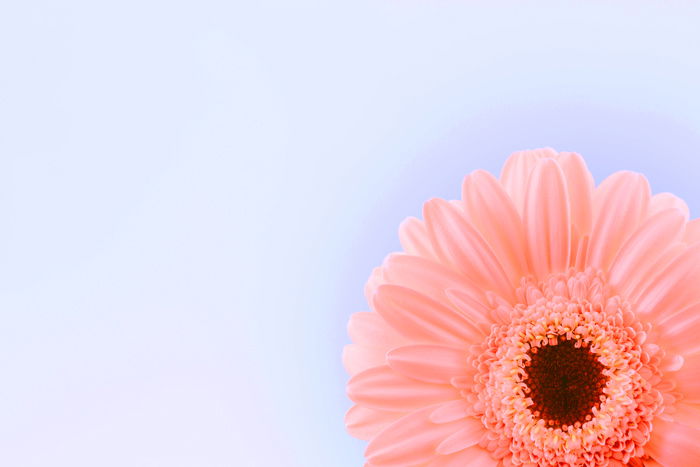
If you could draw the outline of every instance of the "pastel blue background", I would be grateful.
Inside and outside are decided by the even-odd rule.
[[[361,467],[364,443],[346,436],[341,418],[349,405],[340,355],[349,314],[366,308],[361,288],[372,267],[398,246],[396,227],[405,216],[419,214],[422,202],[433,196],[457,198],[462,175],[480,167],[495,172],[513,150],[546,146],[583,153],[597,180],[620,168],[645,172],[655,191],[672,191],[687,200],[694,215],[700,214],[700,8],[698,2],[507,2],[382,0],[338,1],[146,1],[94,2],[3,2],[0,11],[0,465],[11,467],[274,467]]]

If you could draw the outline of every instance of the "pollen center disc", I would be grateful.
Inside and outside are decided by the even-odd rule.
[[[525,369],[526,373],[525,382],[529,390],[528,396],[532,399],[533,403],[529,408],[536,417],[543,419],[548,426],[570,426],[578,422],[582,424],[591,419],[591,414],[594,407],[598,407],[605,398],[603,391],[607,378],[603,373],[605,366],[598,361],[597,355],[584,345],[577,346],[574,340],[560,340],[557,344],[531,348],[527,353],[531,359]]]

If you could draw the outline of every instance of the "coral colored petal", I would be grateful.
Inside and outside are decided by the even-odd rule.
[[[666,421],[657,418],[654,422],[654,426],[651,438],[644,448],[647,453],[654,459],[663,465],[668,467],[695,466],[700,458],[700,443],[697,442],[700,438],[700,431],[685,426],[680,424]]]
[[[469,418],[462,420],[464,426],[458,431],[449,436],[444,440],[440,444],[437,448],[437,452],[442,455],[447,455],[455,453],[472,446],[478,443],[486,431],[481,422],[474,418]]]
[[[650,192],[647,180],[644,176],[630,172],[618,172],[605,179],[595,190],[593,199],[594,207],[594,218],[588,250],[587,264],[602,269],[606,269],[617,253],[621,245],[637,228],[648,212]]]
[[[668,314],[700,301],[700,290],[697,286],[697,279],[700,275],[700,243],[688,248],[681,254],[663,271],[658,275],[642,294],[636,304],[637,312],[641,314],[657,318],[664,314]]]
[[[482,291],[469,283],[468,279],[454,270],[432,260],[420,257],[402,254],[391,254],[385,259],[383,267],[384,275],[387,283],[403,286],[417,291],[439,302],[448,303],[445,293],[445,289],[453,287],[467,288],[485,304],[486,300]]]
[[[424,383],[402,375],[387,366],[381,366],[368,369],[353,376],[349,381],[347,387],[347,391],[349,398],[358,404],[371,408],[390,411],[398,411],[405,412],[422,408],[431,405],[456,399],[460,397],[458,392],[453,386]]]
[[[649,211],[649,215],[653,215],[664,210],[671,209],[676,209],[683,213],[685,221],[687,222],[689,217],[689,209],[685,201],[670,193],[663,192],[665,193],[659,193],[653,196],[650,201]]]
[[[539,159],[547,157],[556,157],[556,152],[552,149],[546,148],[541,150],[521,151],[513,153],[507,160],[504,165],[500,176],[500,180],[505,190],[512,199],[517,211],[522,215],[524,211],[526,192],[527,194],[527,183],[531,173]]]
[[[408,338],[414,339],[418,343],[438,343],[447,345],[462,346],[466,343],[472,343],[483,338],[482,334],[457,311],[411,289],[394,285],[383,285],[378,288],[374,298],[374,307],[392,327]]]
[[[517,283],[520,278],[527,274],[528,268],[526,253],[525,233],[521,218],[508,195],[504,190],[498,180],[489,173],[480,169],[465,178],[462,188],[462,196],[467,214],[470,221],[479,231],[483,237],[492,248],[513,283]]]
[[[391,368],[404,375],[424,382],[442,384],[449,384],[453,377],[463,376],[472,370],[467,365],[467,350],[437,345],[412,345],[395,348],[387,354],[387,363]]]
[[[424,222],[414,217],[409,217],[400,224],[399,231],[399,236],[402,247],[406,253],[417,256],[421,256],[427,258],[435,258],[435,254],[431,244],[429,236]]]
[[[612,264],[609,274],[610,282],[620,294],[627,295],[641,282],[655,272],[650,269],[665,250],[664,246],[679,240],[683,233],[685,218],[682,212],[676,209],[667,209],[656,214],[647,219],[625,243],[621,248]]]
[[[675,422],[695,429],[700,431],[700,405],[694,403],[690,403],[682,400],[681,402],[677,403],[675,407],[676,411],[672,415]]]
[[[351,315],[347,327],[349,335],[353,342],[360,344],[366,344],[370,346],[382,345],[385,346],[387,351],[392,348],[410,342],[395,330],[376,312],[358,312]]]
[[[385,282],[383,274],[383,269],[380,267],[374,267],[372,272],[365,285],[364,290],[364,294],[367,301],[371,303],[372,298],[378,286]]]
[[[677,385],[677,390],[684,395],[684,401],[689,403],[700,404],[700,378],[697,377],[700,373],[700,354],[695,354],[684,357],[684,362],[682,367],[676,372],[673,375]]]
[[[539,161],[536,165],[530,176],[525,206],[524,219],[527,235],[530,263],[536,276],[542,278],[551,273],[564,271],[568,268],[571,245],[570,238],[571,231],[568,193],[563,172],[555,160],[546,158]]]
[[[436,408],[430,415],[430,420],[434,423],[446,423],[451,422],[465,418],[468,416],[473,414],[473,407],[464,399],[447,402]]]
[[[590,233],[592,218],[592,196],[594,188],[594,180],[583,159],[578,153],[566,153],[562,152],[559,156],[557,160],[564,174],[568,191],[569,199],[571,224],[572,228],[572,236],[570,262],[571,266],[574,266],[579,243],[584,236]]]
[[[343,363],[346,370],[351,376],[372,367],[384,365],[386,362],[386,348],[374,346],[369,346],[361,344],[349,344],[344,347],[342,357]]]
[[[461,428],[462,421],[442,424],[433,424],[428,417],[435,407],[428,407],[403,417],[387,427],[374,438],[370,442],[366,450],[365,454],[369,462],[380,467],[406,467],[427,462],[435,458],[437,446],[446,438]]]
[[[700,304],[698,303],[672,314],[668,317],[663,317],[656,323],[655,328],[658,332],[664,345],[665,351],[673,350],[682,355],[689,355],[700,352],[700,339],[698,339],[698,329],[700,329]]]
[[[468,277],[477,285],[487,290],[492,290],[505,297],[513,298],[513,287],[502,266],[489,246],[474,227],[467,222],[465,215],[449,203],[440,199],[434,199],[424,204],[424,215],[434,248],[439,257],[445,262],[452,265]]]
[[[686,231],[684,237],[684,241],[689,244],[695,243],[700,241],[700,219],[695,219],[687,223],[686,227]]]
[[[405,415],[405,413],[378,410],[356,405],[349,409],[345,416],[345,425],[349,433],[356,438],[364,440],[369,440],[391,423]]]
[[[428,464],[428,467],[493,467],[498,466],[498,462],[492,458],[486,450],[478,446],[473,446],[457,453],[446,456],[440,456],[432,462]]]

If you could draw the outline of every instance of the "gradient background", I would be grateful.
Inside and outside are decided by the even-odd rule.
[[[340,358],[348,315],[366,308],[361,288],[372,267],[398,246],[397,226],[406,215],[420,215],[421,203],[431,197],[458,197],[462,176],[479,167],[495,172],[513,150],[546,146],[583,153],[598,182],[618,168],[645,172],[655,191],[671,191],[687,200],[695,217],[700,213],[700,2],[629,1],[609,2],[346,1],[99,1],[2,2],[0,21],[0,465],[11,467],[287,467],[361,467],[364,443],[346,436],[341,418],[349,405]]]

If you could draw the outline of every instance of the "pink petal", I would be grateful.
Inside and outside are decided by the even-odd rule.
[[[380,467],[387,467],[391,466],[400,467],[414,466],[434,459],[437,455],[435,451],[438,445],[447,437],[462,427],[462,421],[442,424],[433,424],[428,417],[435,407],[427,407],[423,409],[407,415],[388,426],[370,441],[365,453],[369,462]]]
[[[457,453],[445,456],[440,456],[427,465],[430,467],[495,467],[500,464],[492,458],[487,451],[478,446],[473,446]]]
[[[569,265],[569,257],[571,248],[570,239],[570,218],[568,193],[563,172],[556,162],[552,159],[545,158],[538,162],[531,174],[525,204],[524,221],[526,229],[530,256],[530,262],[537,277],[542,278],[551,273],[565,271]]]
[[[675,422],[700,431],[700,404],[683,401],[680,402],[676,403],[675,411],[672,415]]]
[[[650,193],[647,180],[642,175],[630,172],[617,172],[606,179],[596,189],[594,193],[594,216],[588,250],[587,264],[602,269],[606,269],[623,243],[637,228],[648,212]]]
[[[517,211],[522,215],[524,211],[526,192],[527,194],[527,184],[531,173],[539,159],[547,157],[556,157],[556,152],[550,148],[545,149],[529,151],[521,151],[513,153],[507,160],[504,165],[500,176],[500,180],[505,190],[511,198]]]
[[[348,344],[343,348],[342,360],[346,371],[351,375],[358,373],[372,367],[384,365],[386,362],[386,349],[382,347],[371,346],[360,344]]]
[[[521,219],[510,198],[501,185],[490,173],[480,170],[473,173],[465,178],[462,188],[462,195],[468,217],[472,223],[491,247],[509,276],[512,283],[515,283],[528,272],[528,267],[525,252],[525,232]]]
[[[445,294],[445,289],[453,287],[467,288],[485,304],[486,300],[481,290],[470,284],[468,279],[454,270],[432,260],[420,257],[402,254],[391,254],[385,260],[383,267],[384,275],[387,283],[399,285],[415,290],[437,301],[444,303],[449,303]]]
[[[348,333],[353,342],[360,344],[366,344],[370,346],[383,345],[387,351],[392,348],[410,342],[390,326],[381,315],[375,312],[358,312],[351,315],[348,324]]]
[[[697,442],[700,438],[700,431],[681,425],[677,423],[669,422],[656,418],[653,423],[653,429],[651,439],[644,447],[646,453],[650,455],[653,459],[665,466],[671,467],[692,466],[696,465],[700,457],[700,443]]]
[[[377,287],[385,282],[383,271],[382,267],[374,267],[365,285],[364,290],[364,294],[366,299],[370,304]]]
[[[648,218],[624,244],[613,261],[609,274],[610,282],[618,292],[626,296],[630,294],[638,284],[656,272],[650,269],[658,258],[664,253],[666,245],[671,244],[680,239],[684,229],[685,221],[683,213],[676,209],[666,209]]]
[[[367,407],[381,410],[406,412],[422,408],[434,404],[454,400],[460,397],[459,393],[454,387],[447,385],[430,384],[415,380],[402,375],[387,366],[381,366],[368,369],[351,377],[347,386],[348,397],[356,403]]]
[[[686,231],[684,237],[684,241],[689,244],[695,243],[700,241],[700,219],[695,219],[687,223],[686,227]]]
[[[572,267],[578,250],[578,244],[584,236],[590,233],[592,218],[592,198],[594,187],[594,180],[583,159],[579,154],[562,152],[559,156],[557,160],[564,174],[568,191],[569,198],[572,232],[571,253],[570,258]]]
[[[438,424],[451,422],[465,418],[473,413],[473,406],[464,399],[454,400],[455,401],[446,402],[437,407],[430,415],[430,420],[434,423]]]
[[[468,418],[461,421],[465,425],[460,430],[454,433],[441,442],[437,448],[437,452],[442,455],[449,455],[475,445],[477,444],[485,433],[485,428],[481,422],[474,418]]]
[[[700,290],[697,286],[697,279],[700,274],[700,243],[688,248],[673,261],[668,267],[655,277],[651,284],[643,291],[637,302],[636,307],[639,314],[651,316],[657,319],[663,315],[672,313],[700,301]]]
[[[467,366],[467,350],[437,345],[412,345],[395,348],[387,354],[387,362],[390,367],[400,373],[411,378],[430,383],[449,384],[453,377],[462,376],[470,372],[471,368]]]
[[[403,412],[395,412],[372,409],[363,406],[355,405],[345,414],[345,425],[350,435],[363,440],[369,440],[391,423],[405,415]]]
[[[466,318],[471,323],[485,328],[484,334],[488,333],[488,330],[493,319],[491,306],[484,305],[483,298],[472,289],[465,287],[457,287],[455,288],[448,288],[444,291],[448,299]]]
[[[414,217],[409,217],[400,224],[399,231],[399,236],[402,247],[406,253],[417,256],[421,256],[427,258],[435,258],[435,254],[433,250],[427,230],[424,222]]]
[[[649,215],[653,215],[664,210],[671,209],[676,209],[683,213],[686,222],[688,221],[689,215],[689,210],[687,204],[680,198],[670,193],[663,192],[665,193],[659,193],[653,196],[650,201]]]
[[[684,400],[686,403],[700,404],[700,379],[698,376],[700,373],[700,354],[696,353],[695,354],[684,356],[684,361],[683,366],[676,372],[672,374],[676,382],[678,391],[683,394]]]
[[[695,353],[700,352],[700,339],[698,339],[698,329],[700,329],[700,303],[696,303],[678,312],[670,314],[669,316],[663,315],[656,324],[655,328],[658,332],[662,343],[667,352],[673,350],[682,355],[689,355]]]
[[[504,297],[513,298],[513,287],[502,266],[491,249],[474,227],[468,223],[463,213],[446,201],[439,199],[434,199],[424,204],[424,215],[434,248],[439,257],[445,262],[452,265],[468,277],[477,285],[487,290],[495,291]]]
[[[374,298],[374,307],[390,325],[407,337],[418,342],[431,343],[438,343],[460,347],[467,343],[472,343],[483,338],[482,333],[475,326],[468,322],[462,314],[414,290],[395,285],[383,285],[378,288]]]

